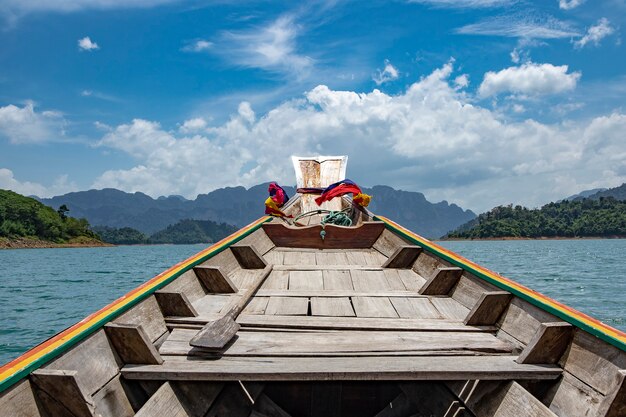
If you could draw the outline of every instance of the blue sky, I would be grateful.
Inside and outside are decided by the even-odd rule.
[[[551,0],[537,1],[511,0],[315,1],[311,2],[132,0],[2,0],[0,6],[0,187],[43,197],[92,188],[114,187],[156,196],[178,194],[191,198],[223,186],[250,186],[267,180],[294,183],[289,154],[349,154],[349,177],[366,186],[383,184],[424,193],[432,201],[447,200],[479,212],[508,202],[536,206],[589,188],[617,186],[626,181],[626,55],[622,40],[626,11],[626,0]]]

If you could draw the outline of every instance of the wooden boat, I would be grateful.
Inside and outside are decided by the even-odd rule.
[[[0,368],[0,417],[11,416],[258,416],[626,416],[626,334],[471,262],[366,209],[353,208],[353,226],[320,225],[320,214],[305,218],[301,228],[278,218],[262,217],[240,231],[166,271],[97,312]],[[346,158],[294,158],[299,186],[325,186],[344,177]],[[309,195],[296,195],[283,209],[294,216],[317,207]],[[351,208],[351,199],[338,198],[325,205],[330,209]]]

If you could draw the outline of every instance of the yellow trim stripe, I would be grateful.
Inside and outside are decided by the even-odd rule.
[[[210,258],[259,228],[264,223],[270,220],[266,215],[261,218],[184,261],[177,264],[141,285],[115,301],[37,346],[33,348],[14,360],[0,367],[0,392],[7,388],[32,371],[67,350],[77,342],[83,339],[106,323],[125,311],[194,266]]]
[[[566,321],[579,327],[597,336],[621,349],[626,351],[626,333],[616,329],[598,320],[576,310],[538,292],[530,289],[512,280],[500,275],[461,256],[416,234],[383,216],[376,215],[375,219],[384,222],[387,227],[414,241],[430,252],[434,253],[488,281],[501,288],[506,289],[537,306],[544,309]]]

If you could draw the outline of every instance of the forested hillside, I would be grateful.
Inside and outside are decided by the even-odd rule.
[[[480,215],[474,220],[449,233],[446,237],[451,238],[502,238],[506,237],[521,238],[560,237],[626,237],[626,201],[602,197],[597,200],[588,199],[550,203],[538,209],[530,209],[520,206],[500,206]]]
[[[105,242],[113,244],[179,244],[212,243],[218,241],[236,231],[236,227],[223,223],[218,223],[209,221],[184,219],[168,227],[149,236],[138,230],[129,227],[119,228],[114,228],[106,226],[100,226],[93,228]]]
[[[9,239],[26,238],[37,239],[54,243],[63,243],[76,242],[82,240],[97,240],[97,235],[91,231],[88,221],[84,219],[77,219],[67,215],[67,207],[61,206],[57,211],[31,198],[7,190],[0,190],[0,237]]]

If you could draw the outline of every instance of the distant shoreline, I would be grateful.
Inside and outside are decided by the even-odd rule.
[[[113,247],[114,245],[96,240],[87,238],[83,240],[66,243],[56,243],[39,239],[25,238],[12,239],[4,238],[0,238],[0,250],[21,249],[32,249],[55,248],[78,248],[101,247]]]
[[[626,239],[626,236],[614,235],[616,236],[596,236],[574,237],[538,237],[534,238],[532,237],[497,237],[475,238],[447,238],[435,239],[438,241],[500,241],[523,240],[605,240],[622,239]]]

